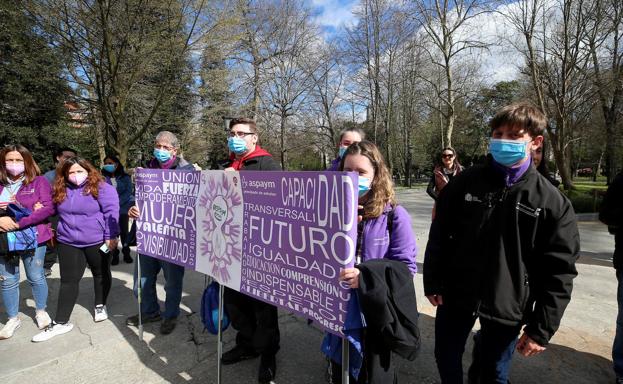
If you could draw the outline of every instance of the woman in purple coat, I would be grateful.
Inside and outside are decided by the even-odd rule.
[[[69,320],[78,295],[79,284],[88,263],[93,275],[95,296],[94,305],[94,322],[107,320],[106,302],[111,286],[112,278],[110,268],[110,251],[116,249],[119,232],[119,201],[117,192],[114,187],[106,183],[99,172],[91,163],[80,157],[67,158],[58,169],[54,187],[54,201],[57,205],[59,219],[57,234],[61,281],[57,311],[53,323],[42,332],[33,337],[32,342],[40,342],[70,331],[73,327]]]
[[[410,216],[405,209],[396,203],[391,175],[379,150],[373,143],[364,140],[350,145],[346,151],[339,170],[359,173],[359,212],[357,264],[374,259],[388,259],[403,262],[414,275],[417,270],[415,257],[417,252],[415,237],[412,229]],[[380,357],[382,348],[366,338],[364,333],[363,356],[361,371],[357,379],[352,378],[352,382],[361,384],[394,383],[397,379],[392,358],[389,362]],[[346,282],[350,288],[358,289],[360,281],[360,270],[356,268],[346,268],[340,272],[340,280]],[[333,362],[332,373],[334,383],[342,383],[339,375],[341,367]]]
[[[0,217],[0,232],[11,232],[35,227],[37,235],[35,248],[19,252],[19,257],[22,259],[28,282],[31,285],[36,308],[36,322],[40,329],[47,327],[51,321],[46,311],[48,288],[44,273],[43,264],[46,248],[46,243],[52,236],[46,219],[54,213],[51,188],[46,179],[39,175],[40,171],[31,154],[26,148],[20,145],[10,145],[4,147],[0,152],[0,210],[5,210],[10,202],[32,211],[32,213],[16,222],[9,216]],[[0,284],[2,291],[3,300],[8,316],[8,320],[0,332],[0,339],[12,338],[13,332],[21,326],[21,321],[18,315],[19,303],[19,264],[10,263],[6,257],[0,255]],[[35,203],[40,205],[41,209],[35,210]]]

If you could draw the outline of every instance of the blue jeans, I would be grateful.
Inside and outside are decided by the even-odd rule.
[[[162,316],[165,318],[176,318],[180,312],[179,306],[181,301],[183,285],[184,267],[148,256],[140,254],[141,280],[142,295],[141,300],[141,312],[146,315],[155,315],[161,312],[157,297],[156,286],[157,276],[161,269],[164,273],[166,298],[165,299],[165,310]],[[138,298],[138,263],[136,263],[134,273],[134,294]]]
[[[24,265],[27,279],[31,286],[34,299],[37,310],[45,310],[47,303],[48,291],[48,287],[44,272],[44,261],[46,250],[46,245],[41,245],[33,251],[24,253],[21,257]],[[18,315],[19,307],[19,285],[20,275],[19,266],[14,266],[7,264],[5,258],[0,256],[0,273],[1,279],[0,284],[2,291],[3,301],[7,312],[8,318],[13,318]]]
[[[463,374],[462,359],[467,339],[471,333],[476,317],[471,311],[441,305],[437,307],[435,323],[435,356],[442,383],[447,384],[463,384]],[[512,356],[514,352],[521,326],[509,326],[481,318],[481,327],[478,356],[481,383],[492,383],[507,384]]]
[[[617,294],[618,312],[616,322],[616,331],[612,349],[612,357],[614,369],[617,378],[623,378],[623,270],[617,270],[616,275],[618,283]]]

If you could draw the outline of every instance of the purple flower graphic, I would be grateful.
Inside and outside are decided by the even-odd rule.
[[[212,266],[212,275],[222,282],[228,282],[231,278],[229,268],[235,260],[240,262],[242,257],[242,241],[241,220],[236,215],[235,207],[242,206],[242,197],[230,182],[225,173],[221,173],[220,176],[209,176],[206,189],[199,199],[199,205],[207,207],[207,214],[201,224],[202,234],[200,240],[200,251],[207,256]]]

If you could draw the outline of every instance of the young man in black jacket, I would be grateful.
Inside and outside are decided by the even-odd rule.
[[[272,382],[276,373],[276,354],[279,348],[280,336],[278,324],[278,312],[275,306],[250,297],[229,288],[225,288],[224,297],[224,303],[233,326],[238,332],[236,338],[236,346],[222,355],[222,364],[231,364],[260,355],[260,363],[257,381],[261,384]],[[230,153],[230,159],[222,167],[226,170],[273,171],[282,169],[270,154],[258,145],[259,136],[255,122],[251,119],[240,118],[231,120],[228,146]]]
[[[542,112],[531,104],[519,103],[502,108],[491,121],[490,155],[486,164],[468,169],[453,179],[439,195],[436,216],[431,226],[424,264],[424,287],[427,298],[437,308],[435,331],[435,355],[442,383],[463,383],[462,357],[467,339],[477,318],[481,324],[479,376],[482,383],[506,383],[514,348],[527,357],[542,352],[557,329],[571,295],[573,278],[577,275],[575,264],[579,251],[579,238],[574,211],[569,201],[532,166],[530,153],[541,145],[547,121]],[[524,325],[522,337],[517,339]]]
[[[616,377],[616,383],[623,383],[623,199],[623,172],[620,172],[615,178],[609,187],[600,210],[599,218],[603,222],[608,225],[609,232],[615,236],[615,248],[613,256],[613,265],[616,271],[616,275],[618,283],[617,295],[618,309],[615,338],[613,343],[612,356],[613,364]]]

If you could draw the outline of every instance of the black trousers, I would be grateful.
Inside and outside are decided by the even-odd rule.
[[[226,308],[233,327],[238,331],[236,338],[236,344],[243,347],[254,350],[258,353],[268,355],[275,355],[279,349],[280,337],[278,322],[278,312],[276,307],[245,295],[229,288],[225,288],[224,297],[224,304]]]
[[[124,255],[130,255],[129,238],[129,218],[128,214],[119,214],[120,237],[122,246],[122,251]]]
[[[47,246],[44,261],[44,269],[51,269],[54,264],[56,263],[57,259],[57,253],[56,246],[54,247]],[[54,215],[48,219],[51,224],[52,230],[56,230],[58,223],[58,215]]]
[[[95,295],[94,306],[102,304],[105,305],[109,293],[111,288],[112,278],[110,267],[110,255],[100,251],[101,244],[83,248],[74,247],[66,244],[59,243],[57,247],[59,258],[61,281],[58,304],[55,320],[58,323],[67,323],[75,305],[79,291],[79,283],[83,276],[87,262],[93,275],[93,279]]]

